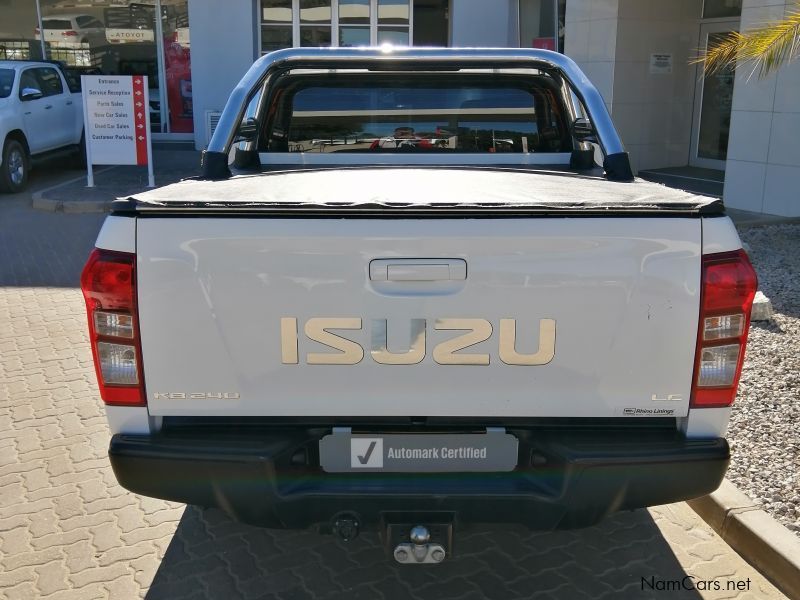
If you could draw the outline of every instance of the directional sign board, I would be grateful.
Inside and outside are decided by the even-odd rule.
[[[151,187],[153,185],[147,76],[130,76],[82,75],[82,83],[87,161],[89,169],[89,187],[93,186],[92,165],[131,165],[148,166]]]

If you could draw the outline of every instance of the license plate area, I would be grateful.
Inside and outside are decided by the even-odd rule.
[[[355,434],[347,430],[336,431],[324,437],[319,442],[320,462],[323,471],[332,473],[351,472],[416,473],[456,472],[507,472],[515,470],[518,460],[518,441],[514,436],[501,431],[489,430],[485,433],[415,433]]]

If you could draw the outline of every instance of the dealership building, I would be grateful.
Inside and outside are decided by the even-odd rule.
[[[160,0],[0,0],[0,58],[53,58],[95,73],[149,75],[151,120],[155,140],[191,142],[200,150],[206,145],[229,93],[255,58],[273,49],[304,46],[398,45],[472,47],[536,47],[564,52],[577,62],[602,93],[637,172],[644,177],[723,197],[728,207],[785,216],[800,215],[800,60],[765,78],[751,77],[747,68],[703,76],[702,67],[691,62],[699,51],[733,31],[740,31],[781,18],[796,6],[793,0]]]

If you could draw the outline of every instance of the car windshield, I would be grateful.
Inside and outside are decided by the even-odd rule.
[[[269,112],[276,116],[260,142],[260,150],[272,152],[333,153],[338,152],[404,152],[408,151],[490,153],[566,152],[571,150],[571,141],[564,115],[549,77],[488,77],[477,75],[379,75],[328,77],[300,76],[295,85],[288,85],[273,96],[273,107]]]
[[[5,98],[10,96],[12,90],[14,79],[14,70],[8,69],[0,68],[0,98]]]

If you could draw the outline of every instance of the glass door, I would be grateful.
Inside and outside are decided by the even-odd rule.
[[[730,127],[732,101],[734,85],[734,70],[730,68],[721,70],[709,75],[704,74],[701,66],[699,66],[695,92],[691,153],[689,162],[691,166],[724,170],[726,161]],[[738,21],[726,21],[700,24],[700,48],[704,50],[721,42],[729,33],[738,29]]]
[[[193,124],[188,0],[96,0],[80,3],[68,3],[61,0],[37,0],[41,13],[41,26],[36,28],[35,35],[47,50],[47,58],[63,62],[71,88],[79,89],[81,75],[148,75],[148,102],[152,134],[170,134],[171,139],[192,138]],[[31,2],[35,15],[36,3]],[[5,16],[1,8],[0,15]]]

